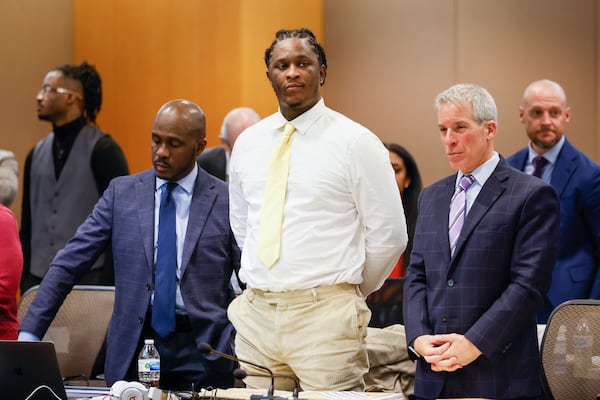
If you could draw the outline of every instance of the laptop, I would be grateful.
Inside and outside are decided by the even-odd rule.
[[[68,400],[64,387],[53,342],[25,342],[0,340],[0,390],[2,394],[2,398],[14,400]]]

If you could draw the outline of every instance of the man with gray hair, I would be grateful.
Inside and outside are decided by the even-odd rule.
[[[458,172],[424,189],[419,200],[419,210],[410,265],[407,271],[404,294],[404,317],[407,341],[412,358],[417,360],[415,392],[416,399],[459,398],[536,399],[541,395],[541,375],[535,314],[548,290],[558,242],[559,208],[557,197],[552,188],[541,181],[514,169],[494,149],[494,141],[497,134],[497,112],[494,100],[487,90],[474,84],[458,84],[439,94],[436,99],[439,132],[450,166]]]
[[[228,112],[223,121],[220,133],[220,145],[205,150],[198,158],[198,162],[202,168],[212,175],[225,181],[228,181],[229,160],[235,142],[240,134],[247,128],[257,122],[261,119],[257,112],[249,107],[237,107]]]

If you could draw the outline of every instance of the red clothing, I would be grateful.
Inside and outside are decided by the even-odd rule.
[[[389,276],[389,278],[396,278],[403,277],[405,274],[404,268],[403,255],[402,255],[397,262]]]
[[[17,318],[17,292],[22,272],[23,262],[22,250],[18,232],[17,223],[15,216],[7,207],[0,205],[0,339],[5,340],[12,340],[17,339],[17,332],[19,325]]]

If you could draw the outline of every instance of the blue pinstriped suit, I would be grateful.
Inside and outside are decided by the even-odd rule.
[[[513,169],[501,158],[495,170],[485,183],[466,217],[462,233],[458,240],[454,258],[450,257],[448,234],[448,214],[457,176],[452,175],[424,189],[419,199],[419,211],[411,260],[405,284],[404,315],[408,343],[423,334],[460,333],[464,335],[484,353],[471,364],[454,372],[433,372],[425,361],[417,361],[415,396],[430,399],[441,397],[478,397],[504,399],[536,396],[540,394],[540,366],[536,329],[535,311],[542,302],[550,283],[551,269],[554,262],[558,240],[559,218],[558,199],[552,188],[539,180]]]
[[[58,253],[20,329],[42,337],[63,300],[77,280],[89,269],[93,262],[106,246],[112,245],[114,257],[116,294],[114,310],[108,334],[105,374],[108,385],[124,377],[131,362],[137,355],[135,351],[149,304],[153,286],[154,212],[155,173],[151,169],[138,174],[114,179],[89,216],[63,250]],[[229,285],[232,270],[239,268],[239,251],[229,225],[227,184],[199,169],[191,205],[182,261],[181,293],[188,312],[197,343],[206,342],[219,351],[232,354],[233,328],[227,318],[226,309],[233,295]],[[232,363],[221,358],[211,361],[212,368],[231,375]]]

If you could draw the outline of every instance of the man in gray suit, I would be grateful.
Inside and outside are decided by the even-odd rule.
[[[237,138],[245,129],[259,121],[261,119],[257,112],[251,108],[247,107],[237,107],[228,112],[223,121],[220,133],[220,140],[221,142],[219,146],[212,147],[202,152],[198,158],[199,165],[209,173],[225,181],[228,181],[228,175],[229,161],[233,147]]]
[[[226,309],[233,296],[230,281],[232,271],[239,269],[239,251],[230,228],[227,185],[198,167],[195,160],[205,147],[205,116],[200,107],[186,100],[173,100],[162,106],[157,114],[152,131],[152,155],[154,168],[134,175],[113,180],[89,216],[63,250],[57,254],[21,326],[20,340],[39,339],[43,336],[65,297],[107,247],[112,246],[115,266],[115,306],[108,334],[105,374],[108,385],[120,379],[137,379],[137,355],[145,338],[154,338],[161,357],[161,389],[190,390],[192,383],[197,387],[227,387],[233,384],[232,372],[234,365],[229,361],[213,357],[205,358],[197,349],[197,343],[207,343],[219,351],[232,354],[233,329],[227,318]],[[169,312],[160,314],[173,320],[173,324],[166,333],[156,329],[152,315],[162,280],[154,278],[158,272],[157,254],[161,248],[157,240],[162,214],[161,193],[172,188],[171,197],[175,204],[176,256],[176,264],[173,268],[173,302]]]
[[[558,244],[559,204],[554,190],[540,180],[513,169],[494,149],[493,143],[497,133],[497,111],[493,98],[485,89],[473,84],[458,84],[439,94],[436,100],[440,135],[449,163],[458,173],[443,179],[424,189],[419,200],[419,210],[410,265],[407,272],[404,294],[404,314],[407,342],[417,363],[415,395],[418,399],[457,398],[534,399],[541,395],[541,375],[535,314],[548,290]]]

